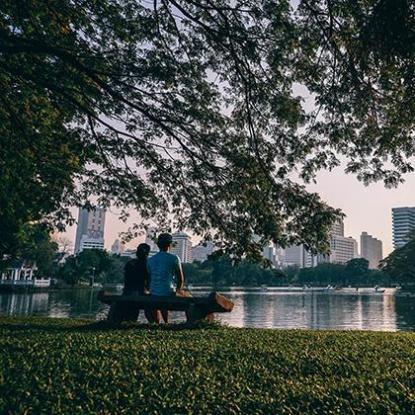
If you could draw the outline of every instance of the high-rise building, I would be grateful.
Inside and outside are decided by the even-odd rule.
[[[358,249],[357,242],[354,238],[335,235],[332,235],[330,241],[330,251],[331,249],[330,258],[330,263],[341,263],[345,264],[352,259],[358,257]]]
[[[286,247],[284,251],[284,266],[297,266],[301,268],[306,267],[307,261],[307,252],[303,244],[298,245],[294,245]]]
[[[84,249],[104,249],[105,210],[102,208],[95,208],[91,210],[80,208],[79,211],[75,242],[75,254],[79,253]]]
[[[192,261],[194,261],[203,262],[207,260],[209,255],[213,253],[215,249],[215,244],[211,241],[204,241],[206,242],[201,242],[199,245],[192,247]]]
[[[314,255],[305,249],[304,245],[300,245],[288,247],[285,250],[284,266],[296,265],[302,268],[314,267],[322,263],[345,263],[354,258],[358,257],[357,242],[354,238],[344,236],[344,225],[343,220],[337,220],[330,231],[330,254],[320,254]]]
[[[276,254],[276,252],[274,244],[271,243],[263,248],[263,257],[268,260],[271,264],[275,266],[277,261]]]
[[[350,237],[344,237],[344,223],[342,219],[338,219],[333,225],[330,234],[330,255],[320,256],[320,260],[319,263],[323,262],[340,263],[346,263],[352,259],[358,257],[358,245],[356,240]]]
[[[173,246],[170,252],[178,256],[183,263],[187,263],[192,262],[192,246],[190,238],[185,232],[177,232],[172,235],[173,241]]]
[[[408,236],[411,231],[415,229],[415,207],[401,207],[397,208],[392,208],[392,215],[393,237],[393,244],[395,249],[400,248],[408,242]]]
[[[344,223],[342,219],[338,219],[333,225],[331,229],[330,234],[332,236],[344,236]]]
[[[360,248],[361,246],[361,257],[367,259],[369,262],[369,268],[374,269],[379,268],[379,262],[383,259],[382,248],[382,241],[370,235],[366,232],[362,232],[360,239],[361,243]]]

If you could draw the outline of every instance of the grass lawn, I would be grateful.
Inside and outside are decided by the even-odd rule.
[[[132,325],[113,330],[103,325],[82,320],[27,318],[0,318],[0,414],[7,414],[285,414],[415,414],[415,333],[397,333],[288,330],[239,329],[215,327],[192,329],[145,328]]]

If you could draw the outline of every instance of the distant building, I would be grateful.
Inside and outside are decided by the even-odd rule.
[[[339,236],[333,235],[330,241],[330,251],[331,249],[330,258],[330,263],[340,263],[344,264],[353,259],[358,257],[358,247],[357,242],[354,238],[350,237]]]
[[[284,253],[284,266],[297,266],[301,268],[306,267],[307,262],[307,256],[308,254],[303,244],[299,245],[293,245],[285,248]]]
[[[192,262],[192,246],[190,238],[185,232],[177,232],[172,235],[173,239],[173,246],[170,252],[178,256],[183,263],[187,263]]]
[[[361,246],[361,257],[367,259],[369,262],[369,268],[374,269],[379,268],[379,263],[383,258],[382,245],[382,241],[370,235],[366,232],[362,232],[360,239],[361,241],[360,248]]]
[[[105,218],[105,209],[101,208],[95,208],[89,211],[80,207],[79,211],[75,242],[75,255],[81,252],[85,249],[104,249],[104,240]]]
[[[408,242],[408,235],[411,231],[415,229],[415,207],[401,207],[397,208],[392,208],[392,215],[393,237],[393,244],[395,249],[400,248]]]
[[[342,219],[338,219],[333,225],[331,229],[330,234],[332,236],[344,236],[344,223]]]
[[[354,258],[358,257],[358,251],[357,242],[354,238],[344,236],[344,224],[342,220],[338,220],[333,226],[330,232],[330,254],[312,254],[302,245],[287,247],[284,252],[284,266],[296,265],[302,268],[314,267],[322,263],[345,263]]]
[[[204,241],[206,242],[201,242],[199,245],[192,247],[192,259],[193,263],[194,261],[203,262],[207,260],[209,255],[213,253],[215,249],[215,244],[211,241]]]
[[[36,273],[38,269],[35,262],[23,260],[15,260],[2,272],[0,274],[0,285],[4,285],[14,287],[18,286],[31,287],[49,287],[51,282],[49,278],[43,279],[36,278]]]
[[[123,257],[136,258],[136,249],[125,249],[120,255]]]
[[[324,262],[336,263],[340,263],[344,264],[351,260],[358,257],[358,245],[356,240],[350,237],[344,237],[344,223],[342,219],[336,221],[331,230],[330,235],[330,255],[326,255],[320,256],[319,263]]]
[[[117,238],[112,245],[111,248],[111,253],[118,255],[120,255],[124,252],[125,248],[125,247],[124,243],[120,242],[119,238],[118,240]]]
[[[275,246],[272,244],[269,245],[264,247],[263,250],[263,257],[269,261],[270,261],[271,264],[275,265],[276,261],[276,253]]]

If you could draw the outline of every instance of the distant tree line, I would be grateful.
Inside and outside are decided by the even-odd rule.
[[[247,261],[243,261],[238,264],[233,265],[229,258],[224,257],[219,259],[211,260],[201,263],[184,264],[185,274],[188,281],[194,284],[204,284],[224,286],[236,285],[247,286],[258,286],[264,284],[270,286],[278,286],[290,284],[301,285],[335,285],[339,286],[356,285],[389,285],[396,281],[383,271],[368,269],[368,260],[361,258],[354,259],[345,264],[336,264],[324,263],[312,268],[301,268],[293,266],[281,270],[265,268],[260,264]]]
[[[277,286],[292,284],[299,285],[309,285],[364,286],[400,284],[412,285],[415,281],[415,234],[413,232],[408,243],[401,248],[397,249],[381,262],[381,268],[377,270],[369,269],[369,264],[367,260],[362,258],[353,259],[346,264],[336,264],[324,263],[312,268],[301,268],[293,266],[281,270],[270,268],[261,263],[251,261],[246,259],[235,263],[228,255],[213,256],[203,263],[197,262],[183,264],[186,281],[190,284],[197,285],[230,286],[258,286],[262,285]],[[40,224],[25,227],[21,237],[24,242],[21,246],[18,257],[37,262],[38,276],[55,278],[69,285],[75,285],[93,280],[99,283],[122,283],[124,276],[124,267],[129,258],[111,254],[106,251],[92,249],[83,251],[77,255],[70,255],[63,260],[63,252],[58,251],[58,243],[51,238],[48,227]],[[9,265],[9,260],[2,260],[0,264],[0,271]]]

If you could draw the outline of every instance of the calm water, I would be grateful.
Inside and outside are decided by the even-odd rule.
[[[396,296],[392,294],[351,294],[299,292],[249,292],[240,291],[224,293],[235,302],[234,312],[227,314],[218,315],[218,319],[232,326],[239,327],[284,328],[341,329],[378,330],[386,331],[415,330],[415,297]],[[12,294],[0,294],[0,314],[11,316],[34,315],[54,317],[70,317],[104,319],[109,307],[100,303],[96,299],[97,291],[84,290],[69,290],[46,293]],[[175,322],[183,319],[183,314],[177,313],[174,317]],[[194,295],[203,295],[203,292],[198,292]]]

